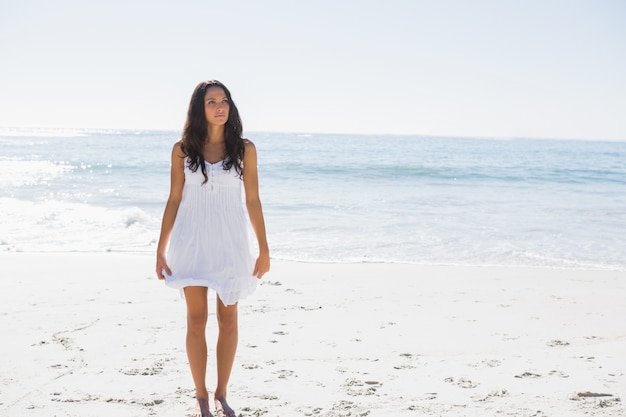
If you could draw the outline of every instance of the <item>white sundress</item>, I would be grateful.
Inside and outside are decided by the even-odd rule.
[[[225,305],[231,305],[254,292],[257,286],[258,279],[252,275],[254,263],[250,242],[250,225],[244,211],[242,196],[242,181],[234,168],[224,170],[222,161],[212,164],[205,161],[208,180],[205,184],[200,166],[194,173],[188,166],[189,161],[186,157],[184,171],[185,179],[183,193],[172,231],[166,259],[173,275],[166,275],[165,285],[181,290],[188,286],[203,286],[214,290]]]

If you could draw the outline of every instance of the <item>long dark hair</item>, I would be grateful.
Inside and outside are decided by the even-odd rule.
[[[229,104],[229,115],[225,126],[225,143],[226,153],[223,163],[224,170],[229,170],[234,166],[237,173],[241,178],[243,171],[242,162],[244,155],[245,147],[242,135],[243,129],[238,110],[227,87],[217,80],[201,81],[195,88],[190,101],[182,137],[181,148],[184,154],[189,158],[188,167],[195,173],[200,166],[206,184],[208,180],[203,152],[205,140],[208,134],[208,123],[205,115],[204,104],[205,94],[208,89],[214,87],[219,87],[223,89]]]

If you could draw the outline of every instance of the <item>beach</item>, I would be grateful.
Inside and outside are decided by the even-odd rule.
[[[241,416],[546,416],[623,416],[626,412],[623,402],[626,395],[626,326],[626,275],[625,271],[493,266],[449,266],[379,263],[310,263],[273,260],[272,269],[252,296],[240,302],[240,342],[229,391],[229,401]],[[189,416],[194,412],[193,388],[185,353],[185,304],[178,292],[166,287],[154,277],[152,253],[15,253],[3,252],[0,256],[4,279],[0,280],[0,327],[2,331],[0,379],[0,415],[5,416]],[[216,323],[211,311],[207,333],[210,355],[214,354]],[[210,388],[215,371],[210,356],[208,375]]]

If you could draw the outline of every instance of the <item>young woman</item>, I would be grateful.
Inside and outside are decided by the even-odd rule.
[[[217,385],[214,392],[214,401],[218,416],[235,417],[235,412],[226,401],[227,387],[235,356],[238,341],[237,302],[255,291],[258,280],[270,269],[270,259],[261,204],[258,189],[257,156],[254,143],[242,137],[242,123],[228,88],[218,81],[199,82],[192,95],[182,138],[174,145],[171,158],[171,188],[163,216],[161,232],[157,250],[156,275],[169,286],[183,291],[187,307],[187,326],[186,347],[201,417],[210,416],[209,395],[206,384],[207,350],[205,331],[208,313],[208,291],[216,291],[216,313],[219,331],[216,350],[217,366]],[[259,252],[256,258],[252,255],[247,222],[243,207],[242,184],[249,220],[257,239]]]

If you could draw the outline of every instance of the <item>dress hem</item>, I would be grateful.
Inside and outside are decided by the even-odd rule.
[[[184,298],[184,288],[191,286],[207,287],[211,291],[216,293],[219,298],[224,304],[226,306],[232,305],[254,293],[258,285],[257,282],[253,281],[236,291],[226,291],[218,289],[212,286],[211,283],[206,280],[202,280],[190,278],[185,279],[166,280],[165,285],[171,288],[179,290],[182,298]],[[231,294],[230,296],[226,294]]]

